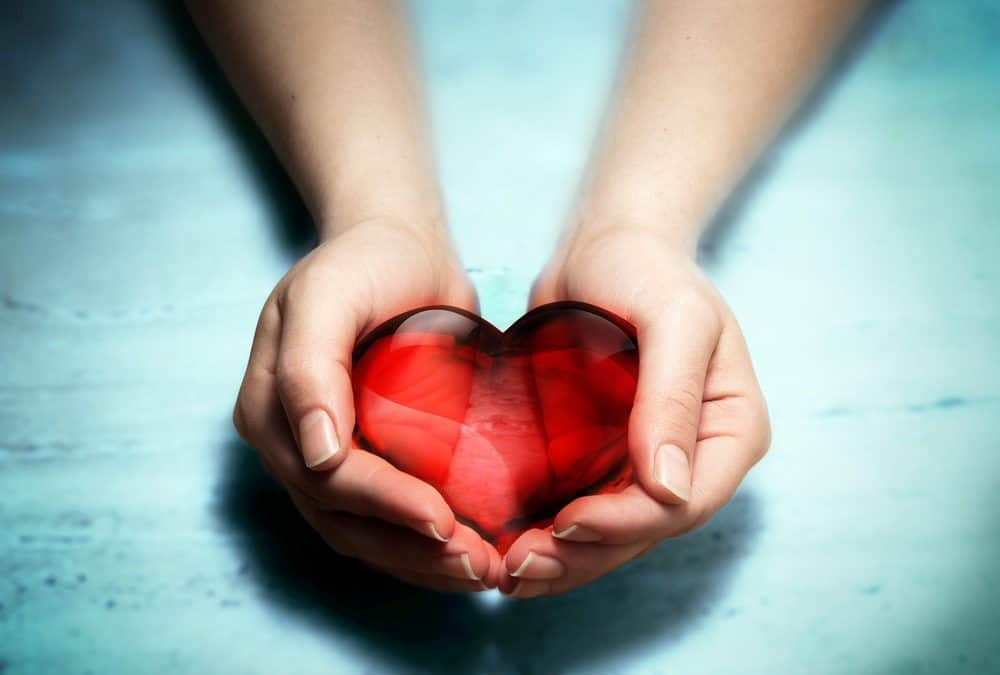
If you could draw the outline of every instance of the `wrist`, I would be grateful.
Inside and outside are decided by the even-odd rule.
[[[370,229],[377,227],[391,227],[394,231],[412,235],[429,246],[450,248],[449,233],[442,214],[420,213],[413,211],[404,212],[393,210],[387,210],[382,212],[359,212],[349,219],[345,217],[318,219],[316,225],[318,239],[320,243],[338,238],[352,231]]]
[[[696,258],[698,241],[701,229],[698,225],[693,225],[689,222],[673,219],[653,209],[643,208],[590,208],[579,212],[570,230],[566,239],[576,247],[593,245],[609,237],[624,236],[653,242],[658,246],[664,246],[674,253],[692,259]]]
[[[320,242],[336,238],[352,230],[369,226],[378,223],[387,224],[415,235],[425,240],[430,244],[449,241],[449,237],[444,210],[437,196],[407,195],[404,199],[397,195],[379,194],[368,190],[363,199],[332,199],[312,209]]]
[[[633,176],[626,180],[605,181],[599,180],[591,186],[578,208],[572,229],[574,237],[590,238],[612,232],[634,232],[653,237],[677,252],[695,258],[699,238],[707,221],[706,210],[693,203],[691,199],[679,198],[666,189],[659,189],[648,180],[641,180]]]
[[[446,220],[442,197],[432,170],[417,162],[389,161],[376,156],[345,164],[340,160],[330,163],[334,166],[325,172],[320,187],[305,194],[306,202],[313,217],[320,241],[325,241],[337,237],[362,224],[377,221],[389,221],[408,228],[422,236],[447,238]]]
[[[320,246],[342,238],[346,242],[365,242],[366,247],[373,245],[383,250],[390,250],[424,259],[435,270],[461,266],[442,216],[418,215],[413,214],[404,216],[388,213],[364,216],[349,224],[342,221],[333,223],[323,222],[317,225]]]

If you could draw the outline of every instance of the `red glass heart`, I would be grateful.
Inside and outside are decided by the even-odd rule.
[[[459,519],[470,525],[504,552],[523,530],[547,526],[561,507],[580,495],[621,490],[632,481],[626,442],[627,422],[634,398],[638,368],[638,347],[633,326],[596,306],[562,301],[539,307],[525,314],[504,333],[476,315],[452,307],[438,306],[413,310],[389,320],[366,337],[355,350],[353,376],[356,417],[355,442],[438,489]]]

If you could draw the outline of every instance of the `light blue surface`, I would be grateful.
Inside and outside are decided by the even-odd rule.
[[[324,555],[234,436],[227,420],[260,304],[304,243],[302,214],[210,69],[182,14],[150,3],[26,3],[0,8],[0,619],[0,673],[396,673],[1000,673],[1000,13],[996,3],[915,1],[891,8],[872,26],[843,71],[768,160],[706,250],[706,266],[743,323],[774,418],[775,445],[732,503],[709,525],[582,591],[532,602],[441,596],[391,584]],[[613,72],[629,12],[623,3],[478,3],[471,7],[443,1],[416,5],[445,188],[458,245],[481,291],[485,316],[502,326],[516,317],[572,196]]]

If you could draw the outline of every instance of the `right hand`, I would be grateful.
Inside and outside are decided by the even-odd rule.
[[[435,488],[396,468],[378,456],[350,446],[355,421],[351,377],[352,352],[358,338],[400,312],[427,304],[448,304],[476,312],[476,295],[443,232],[377,218],[360,224],[320,244],[285,275],[266,301],[258,322],[249,360],[234,411],[234,424],[243,439],[258,450],[267,469],[281,482],[306,520],[336,552],[360,560],[407,582],[443,590],[480,590],[497,585],[502,564],[498,552],[469,527],[457,522],[452,511]]]

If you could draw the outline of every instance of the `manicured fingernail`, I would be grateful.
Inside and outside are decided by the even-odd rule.
[[[687,456],[682,449],[674,445],[664,444],[657,450],[654,462],[654,479],[661,484],[678,498],[685,502],[690,499],[691,489],[691,475],[690,464]]]
[[[423,527],[424,531],[432,538],[438,541],[443,542],[447,542],[449,539],[440,534],[433,522],[424,522]]]
[[[318,409],[310,412],[301,419],[299,426],[299,440],[304,461],[308,468],[315,468],[335,455],[341,450],[332,421],[325,410]]]
[[[560,577],[565,573],[566,567],[561,561],[555,558],[534,553],[530,551],[523,562],[515,571],[511,573],[512,577],[527,579],[554,579]]]
[[[603,539],[602,535],[592,530],[577,524],[575,524],[561,531],[553,531],[553,537],[563,540],[578,542],[597,542]]]
[[[481,577],[477,576],[472,568],[468,553],[461,553],[461,554],[442,557],[435,561],[432,565],[434,573],[443,575],[458,579],[466,579],[476,581],[481,581]]]

